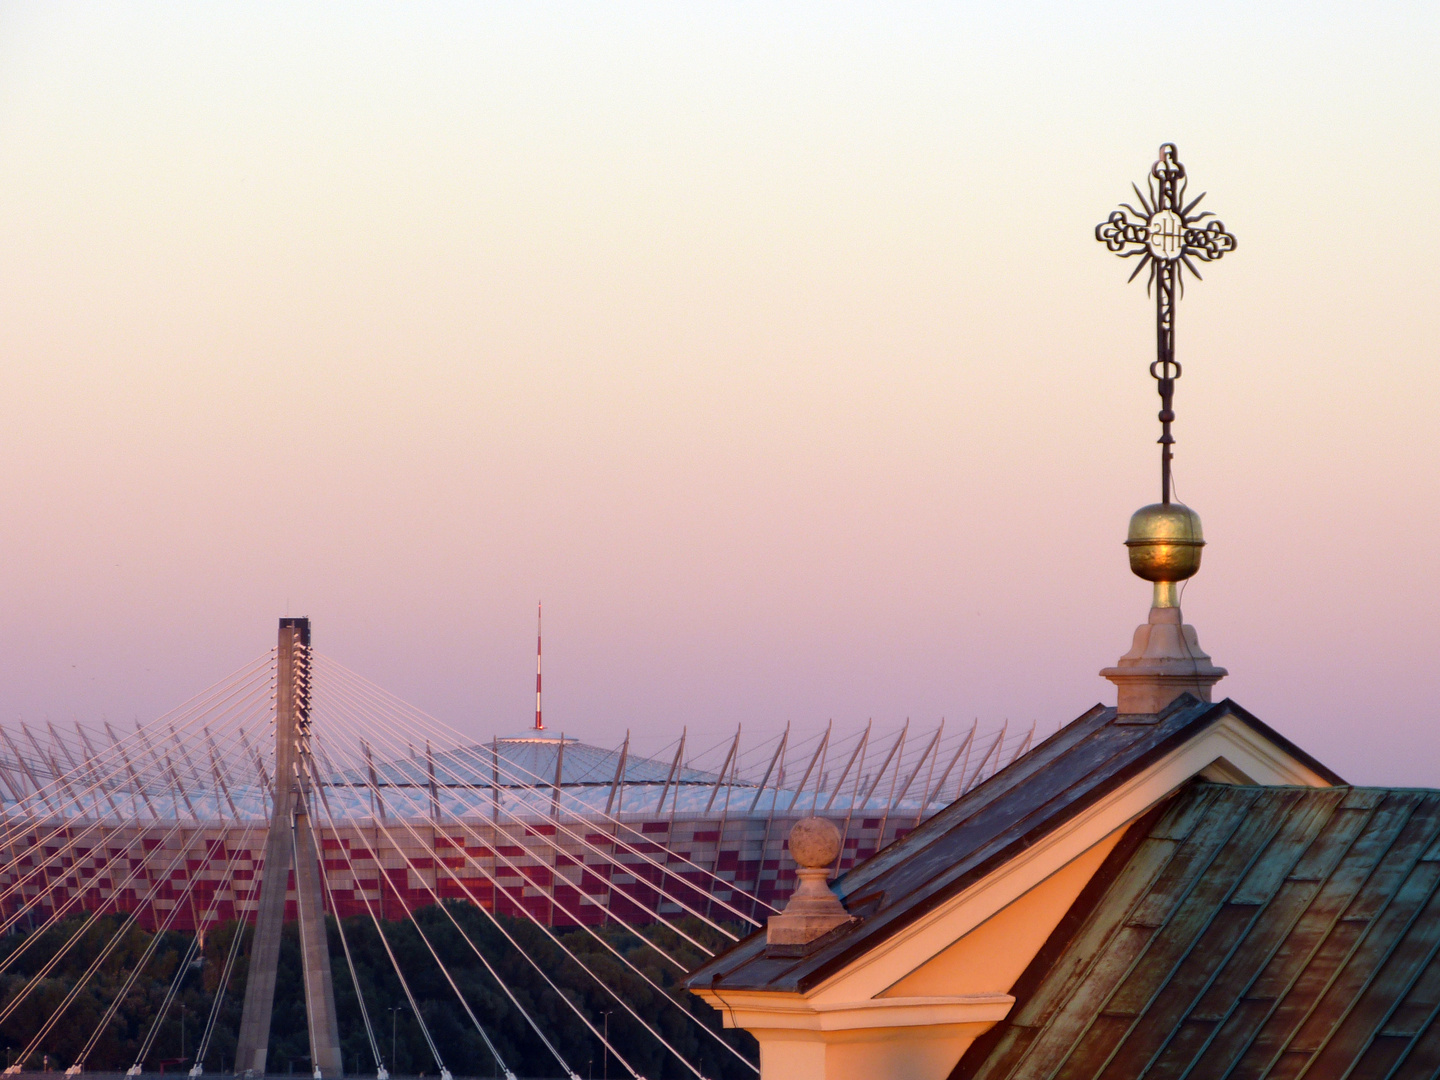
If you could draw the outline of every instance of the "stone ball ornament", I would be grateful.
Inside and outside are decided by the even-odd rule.
[[[789,835],[789,848],[792,856],[799,867],[811,869],[827,869],[834,864],[841,851],[841,837],[838,828],[830,821],[816,816],[799,820],[792,828]]]

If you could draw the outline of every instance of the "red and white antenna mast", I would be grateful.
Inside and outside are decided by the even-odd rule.
[[[541,702],[542,642],[542,620],[543,606],[537,602],[537,667],[536,690],[536,706],[534,730],[539,731],[544,731]]]

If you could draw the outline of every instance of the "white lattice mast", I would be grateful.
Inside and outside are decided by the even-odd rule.
[[[310,777],[316,774],[310,756],[311,659],[309,619],[285,618],[280,621],[276,666],[275,705],[276,748],[274,805],[267,837],[261,889],[236,1055],[236,1076],[264,1076],[289,873],[295,869],[296,908],[300,929],[304,989],[314,1077],[339,1077],[343,1070],[322,900],[319,858],[311,816]]]

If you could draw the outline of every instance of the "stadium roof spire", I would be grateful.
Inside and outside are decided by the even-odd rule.
[[[542,623],[543,605],[537,601],[537,667],[536,690],[536,706],[534,730],[539,732],[544,730],[541,692],[542,662]]]

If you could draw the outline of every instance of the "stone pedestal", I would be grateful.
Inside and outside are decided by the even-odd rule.
[[[837,927],[851,922],[852,918],[828,886],[828,869],[800,867],[796,872],[799,883],[782,913],[769,917],[767,924],[767,944],[771,946],[803,946],[830,932]]]
[[[1132,648],[1114,666],[1100,671],[1102,676],[1116,684],[1118,691],[1118,710],[1121,715],[1156,714],[1181,694],[1187,692],[1206,702],[1211,701],[1212,686],[1229,673],[1212,663],[1211,657],[1200,648],[1194,627],[1183,623],[1180,608],[1171,606],[1151,607],[1148,621],[1136,629]]]
[[[840,926],[850,923],[853,919],[828,885],[829,869],[836,861],[840,852],[841,836],[833,823],[821,818],[808,818],[796,823],[789,836],[790,851],[797,864],[798,885],[783,911],[769,918],[767,925],[767,947],[772,950],[789,951],[803,948]]]

